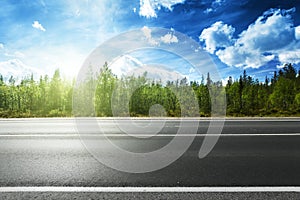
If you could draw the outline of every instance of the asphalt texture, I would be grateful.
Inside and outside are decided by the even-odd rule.
[[[199,159],[198,155],[204,136],[195,137],[193,143],[180,158],[165,168],[152,172],[135,174],[123,172],[107,167],[90,154],[77,134],[76,119],[21,119],[17,120],[0,120],[0,187],[15,186],[42,186],[119,187],[133,186],[142,187],[154,187],[158,186],[169,187],[234,186],[300,186],[300,134],[300,119],[274,120],[226,120],[223,128],[222,135],[229,134],[233,136],[221,136],[212,151],[204,159]],[[171,196],[165,193],[132,193],[124,194],[116,193],[94,194],[55,193],[0,193],[0,199],[34,198],[47,199],[85,199],[88,195],[89,199],[124,199],[156,198],[165,199],[248,199],[249,195],[254,199],[299,199],[299,193],[203,193],[199,194],[195,193],[172,194]],[[164,136],[156,136],[144,139],[127,136],[117,137],[125,133],[112,126],[113,120],[102,120],[101,125],[108,134],[117,135],[108,137],[116,145],[129,151],[140,153],[156,150],[169,143],[178,130],[180,124],[178,120],[168,120],[163,128],[158,134],[164,134]],[[197,134],[205,134],[209,125],[210,120],[200,120]],[[107,159],[122,159],[115,155],[110,154],[110,149],[105,149],[107,153]],[[100,147],[103,138],[99,137],[97,141]],[[147,120],[141,120],[141,123],[148,123]],[[255,137],[246,134],[257,134]],[[189,126],[187,121],[184,126]],[[91,130],[91,134],[97,134]],[[126,120],[121,122],[127,124]]]
[[[6,193],[0,194],[0,199],[6,200],[25,199],[33,199],[37,200],[52,199],[58,200],[73,199],[77,199],[102,200],[106,199],[113,200],[119,200],[128,199],[133,200],[148,199],[152,199],[169,200],[167,199],[176,200],[182,200],[186,199],[193,200],[254,200],[286,200],[293,199],[297,200],[300,199],[300,193],[276,193],[278,192],[270,193],[74,193],[51,193]]]

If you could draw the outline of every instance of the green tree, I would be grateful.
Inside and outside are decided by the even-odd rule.
[[[107,63],[105,63],[102,68],[101,67],[100,73],[97,79],[96,95],[96,99],[95,100],[97,116],[112,116],[112,112],[111,103],[112,95],[116,79],[116,77],[114,76],[109,68]]]

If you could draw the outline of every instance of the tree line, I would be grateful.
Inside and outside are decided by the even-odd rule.
[[[137,76],[118,77],[112,73],[105,62],[98,74],[95,76],[91,74],[86,80],[79,84],[75,85],[75,81],[62,79],[59,70],[56,70],[54,74],[51,78],[47,75],[41,76],[39,80],[34,80],[33,75],[23,78],[18,84],[12,75],[7,82],[3,80],[3,76],[0,75],[0,117],[56,117],[79,116],[97,116],[101,117],[120,116],[164,116],[175,117],[212,116],[212,114],[217,114],[231,116],[300,116],[300,70],[297,72],[295,67],[290,64],[285,65],[281,70],[275,72],[271,78],[266,77],[264,83],[260,82],[249,75],[245,71],[238,79],[234,80],[230,76],[226,85],[222,85],[222,81],[214,82],[208,74],[200,80],[196,81],[190,81],[186,78],[179,80],[163,83],[158,80],[152,80],[147,77],[147,71],[141,76]],[[75,100],[76,105],[73,105],[73,100]]]

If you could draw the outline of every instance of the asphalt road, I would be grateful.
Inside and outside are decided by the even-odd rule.
[[[30,119],[0,119],[0,134],[71,134],[77,133],[76,120],[68,118],[64,119],[60,118],[44,119],[46,118],[32,118]],[[229,119],[226,120],[221,134],[265,134],[288,133],[300,133],[300,118],[290,118],[288,119],[256,119],[252,120],[242,119],[235,120]],[[174,134],[180,125],[188,126],[195,125],[194,120],[191,119],[185,120],[180,124],[181,120],[177,119],[174,120],[170,119],[165,121],[165,128],[160,133]],[[120,133],[120,130],[115,128],[114,124],[114,120],[110,119],[98,120],[105,130],[105,133]],[[205,118],[197,121],[199,124],[197,133],[206,133],[211,120]],[[142,119],[140,120],[136,120],[141,126],[149,124],[149,120]],[[117,122],[127,125],[130,120],[117,120]],[[154,119],[152,123],[159,123],[161,119]]]
[[[198,159],[199,149],[203,140],[209,124],[209,120],[200,120],[197,132],[202,136],[197,136],[186,152],[177,160],[167,167],[153,172],[137,174],[121,172],[110,168],[102,164],[86,150],[78,135],[74,119],[22,119],[18,120],[0,120],[0,187],[15,186],[45,186],[124,187],[191,187],[214,186],[300,186],[300,119],[276,120],[229,120],[225,122],[222,134],[214,148],[206,158]],[[105,120],[100,122],[105,132],[112,135],[108,137],[112,142],[120,147],[136,153],[152,151],[160,148],[169,143],[180,126],[179,120],[168,120],[163,128],[156,136],[144,139],[127,136],[113,125],[113,120]],[[216,199],[240,199],[247,198],[248,193],[239,194],[236,198],[235,194],[227,193],[222,196],[217,193],[212,196],[206,193],[196,194],[189,194],[174,194],[173,198],[209,199],[209,197]],[[281,199],[279,195],[288,195],[281,197],[293,199],[300,196],[294,193],[280,194],[262,194],[271,199]],[[7,194],[1,193],[0,197],[11,198],[22,198],[30,193],[23,194],[19,193]],[[150,197],[159,198],[168,198],[167,194],[142,194]],[[110,149],[103,148],[107,153],[107,159],[121,159],[116,155],[110,155]],[[105,194],[102,198],[118,198],[120,194]],[[126,194],[128,199],[134,199],[137,194]],[[41,199],[47,198],[48,193],[41,193]],[[60,193],[52,193],[50,197],[57,198]],[[103,139],[99,137],[97,141],[100,147]],[[150,123],[146,120],[141,120],[140,123]],[[94,130],[90,130],[90,134],[97,134]],[[121,123],[129,123],[124,119]],[[189,126],[188,121],[184,126]],[[260,194],[250,193],[255,196]]]

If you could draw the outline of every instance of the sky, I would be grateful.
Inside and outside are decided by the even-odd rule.
[[[298,70],[300,66],[300,1],[290,0],[267,0],[263,1],[253,0],[128,0],[68,0],[60,1],[34,0],[30,1],[22,0],[1,0],[0,5],[0,73],[6,77],[12,76],[21,78],[31,73],[37,76],[45,74],[52,75],[55,69],[59,69],[64,77],[76,77],[84,62],[97,47],[120,34],[133,30],[147,30],[152,27],[158,27],[183,34],[197,43],[203,52],[207,54],[217,67],[223,81],[230,76],[236,79],[246,70],[249,75],[264,82],[265,75],[271,77],[274,71],[280,69],[287,63],[292,63]],[[126,66],[129,61],[142,66],[151,53],[134,52],[129,55],[122,55],[117,63]],[[172,62],[175,66],[174,57],[166,55],[165,59],[157,58],[162,66]],[[166,34],[161,37],[162,42],[177,43],[171,35]],[[186,73],[180,72],[179,65],[170,70],[186,75],[191,74],[191,67],[186,67]],[[151,56],[155,59],[162,53],[158,51],[154,51]],[[155,71],[157,66],[152,66]]]

